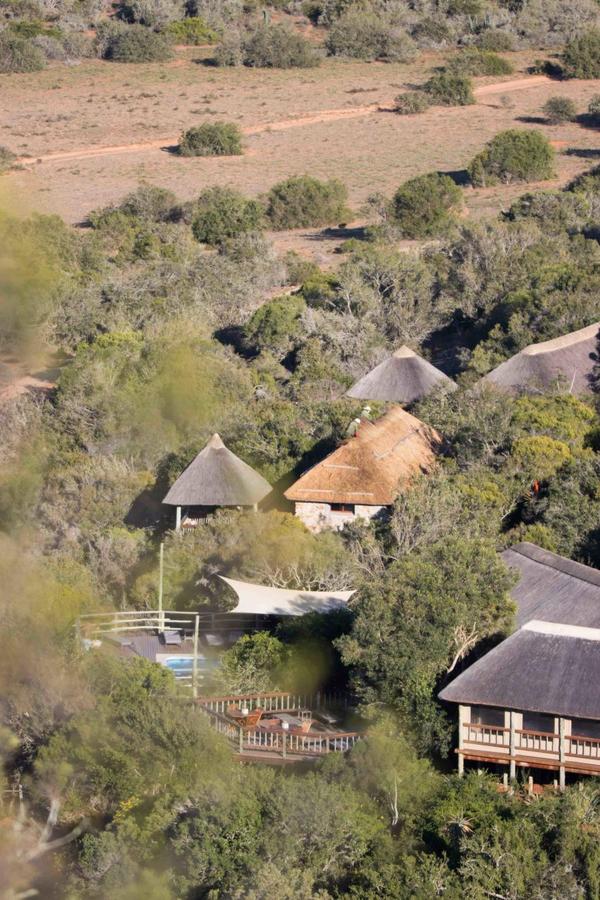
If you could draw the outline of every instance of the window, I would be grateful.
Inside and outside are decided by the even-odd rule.
[[[331,512],[342,512],[354,514],[355,512],[355,504],[337,503],[331,503]]]
[[[504,728],[505,717],[503,709],[480,706],[471,706],[471,723],[473,724],[490,726]]]
[[[584,719],[572,719],[571,734],[578,737],[586,737],[600,739],[600,721]]]
[[[546,714],[533,712],[524,712],[523,717],[523,729],[527,731],[532,731],[552,734],[554,731],[554,716]]]

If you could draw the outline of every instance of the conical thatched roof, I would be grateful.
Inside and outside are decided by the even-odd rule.
[[[395,407],[375,423],[365,420],[361,421],[356,433],[326,458],[303,474],[284,494],[288,499],[298,502],[346,503],[364,505],[390,505],[404,485],[417,473],[430,471],[435,459],[435,451],[442,442],[437,432],[399,407]]]
[[[547,389],[561,382],[571,393],[578,394],[591,391],[595,383],[594,368],[597,363],[599,340],[600,322],[555,339],[541,343],[531,345],[487,374],[483,380],[508,391],[531,391]]]
[[[202,451],[198,454],[173,485],[163,500],[165,504],[177,506],[251,506],[260,501],[271,491],[271,487],[266,480],[238,457],[226,448],[218,434],[214,434]]]
[[[442,372],[406,346],[402,346],[399,350],[364,376],[347,391],[347,396],[358,399],[404,403],[411,403],[426,396],[437,386],[443,385],[450,389],[456,389],[455,383]]]

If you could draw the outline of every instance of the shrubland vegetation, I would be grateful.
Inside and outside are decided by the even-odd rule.
[[[178,151],[181,156],[205,156],[242,155],[241,129],[236,124],[223,122],[206,122],[199,126],[194,126],[183,133],[179,142]]]
[[[532,342],[553,338],[600,320],[600,252],[597,239],[600,172],[594,168],[563,189],[524,193],[499,218],[476,222],[461,217],[463,191],[448,174],[427,173],[370,202],[380,219],[345,250],[334,272],[292,254],[277,256],[264,231],[339,225],[350,217],[345,185],[300,174],[275,185],[263,197],[249,198],[230,187],[199,187],[197,199],[183,203],[173,192],[144,183],[118,204],[90,212],[88,228],[70,229],[56,216],[0,217],[0,338],[3,353],[37,368],[51,346],[62,362],[55,390],[46,395],[25,394],[0,404],[0,604],[4,626],[0,684],[1,750],[6,769],[0,797],[3,889],[9,897],[129,898],[329,898],[596,897],[600,875],[598,786],[591,782],[525,803],[523,793],[499,794],[493,778],[471,774],[461,781],[447,774],[454,724],[435,698],[452,674],[511,631],[515,619],[510,593],[514,578],[497,553],[516,541],[525,540],[600,567],[600,424],[595,394],[579,400],[561,388],[547,395],[508,396],[478,383],[482,375]],[[165,544],[164,601],[179,611],[232,604],[215,573],[298,590],[357,589],[348,611],[327,617],[312,615],[234,643],[209,684],[218,690],[345,690],[353,695],[369,736],[345,757],[333,754],[309,773],[240,766],[181,693],[170,672],[148,662],[80,651],[72,624],[80,612],[156,606],[160,541]],[[385,518],[315,535],[281,509],[218,512],[190,533],[172,532],[171,512],[160,505],[165,492],[214,431],[273,484],[281,486],[340,443],[363,405],[343,397],[348,385],[404,342],[435,361],[439,350],[459,389],[429,396],[414,411],[445,437],[436,470],[416,479]],[[514,48],[568,44],[562,60],[570,76],[593,71],[597,6],[590,0],[485,4],[479,0],[360,7],[324,0],[304,10],[326,30],[329,53],[368,59],[403,60],[422,48],[463,48],[421,90],[401,95],[397,111],[412,114],[432,104],[472,103],[471,75],[510,71],[499,54]],[[320,58],[308,41],[231,3],[136,2],[119,7],[120,23],[98,27],[97,50],[108,59],[135,61],[167,58],[174,40],[217,42],[220,63],[275,67],[312,65]],[[50,38],[62,48],[98,10],[4,4],[0,60],[47,59]],[[469,165],[473,185],[537,181],[552,175],[553,150],[540,131],[507,131],[498,135]],[[236,126],[218,123],[185,132],[182,153],[240,152]],[[398,248],[398,237],[426,240],[417,253]],[[547,118],[565,115],[565,103],[548,103]],[[14,804],[21,784],[26,802],[17,819]],[[14,157],[0,151],[0,168]]]

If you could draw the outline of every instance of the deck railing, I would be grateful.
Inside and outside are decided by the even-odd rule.
[[[553,757],[558,761],[560,757],[560,735],[556,733],[535,731],[528,729],[514,729],[514,753],[524,752],[543,754]],[[475,744],[501,750],[510,749],[510,728],[469,723],[463,723],[463,735],[465,743]],[[564,757],[574,757],[578,759],[588,759],[600,762],[600,738],[596,738],[574,735],[564,735]]]
[[[207,710],[213,711],[224,714],[230,705],[234,705],[240,708],[247,708],[251,711],[260,708],[265,712],[285,711],[290,712],[301,709],[312,708],[319,708],[321,701],[320,695],[311,696],[284,692],[268,692],[255,694],[200,697],[197,702]]]

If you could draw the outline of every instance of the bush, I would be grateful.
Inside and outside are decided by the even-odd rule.
[[[571,99],[566,97],[557,96],[548,99],[542,109],[545,116],[551,124],[558,124],[574,120],[577,115],[577,110],[575,104]]]
[[[500,132],[489,142],[484,150],[473,159],[469,167],[469,173],[473,184],[479,186],[501,182],[526,182],[547,179],[553,175],[554,152],[547,138],[539,131],[512,130]]]
[[[394,110],[401,115],[406,115],[417,114],[426,111],[430,106],[430,101],[427,95],[420,91],[414,91],[401,94],[396,97],[394,101]]]
[[[476,46],[483,50],[499,52],[506,52],[514,50],[515,43],[514,38],[511,34],[498,30],[492,29],[488,29],[479,34],[476,40]]]
[[[412,30],[412,36],[419,46],[434,48],[450,43],[453,38],[452,31],[446,22],[441,18],[422,18],[415,26]]]
[[[570,40],[565,47],[562,56],[563,71],[565,76],[571,78],[600,78],[600,30],[592,29],[587,32]]]
[[[17,157],[14,153],[4,146],[0,145],[0,174],[1,174],[9,170],[12,166]]]
[[[431,173],[411,179],[404,183],[395,193],[392,204],[394,218],[404,237],[419,238],[440,234],[450,223],[453,212],[462,205],[462,191],[449,176],[436,173]]]
[[[0,36],[0,74],[35,72],[43,69],[45,65],[45,58],[43,52],[32,44],[30,40],[12,34],[6,29]]]
[[[600,94],[595,94],[591,99],[588,105],[587,114],[588,118],[592,124],[596,125],[600,124]]]
[[[324,226],[338,223],[350,214],[346,206],[347,194],[346,187],[338,180],[323,182],[309,176],[296,176],[275,185],[268,193],[266,215],[273,228],[277,230],[283,230],[303,227]]]
[[[177,198],[170,190],[147,184],[142,184],[137,189],[126,195],[118,206],[110,207],[90,213],[89,220],[96,227],[108,215],[118,211],[128,217],[147,223],[165,222],[176,218]]]
[[[392,22],[386,16],[368,9],[350,7],[331,27],[326,43],[327,50],[330,55],[372,60],[373,59],[384,59],[400,62],[408,62],[414,58],[417,51],[415,43],[404,30],[393,26]]]
[[[514,73],[514,68],[511,63],[492,52],[472,47],[462,51],[452,59],[448,66],[448,71],[456,74],[476,76],[481,75],[501,75]]]
[[[218,49],[215,60],[221,66],[244,64],[249,67],[266,68],[309,68],[319,64],[319,59],[312,45],[299,34],[284,26],[262,25],[249,36],[243,40],[233,33]]]
[[[185,5],[184,0],[120,0],[117,6],[117,12],[118,18],[132,24],[137,23],[157,30],[165,28],[170,23],[183,19],[185,12]]]
[[[157,33],[141,25],[134,24],[113,30],[107,37],[102,54],[103,58],[108,60],[129,63],[137,63],[166,61],[173,56],[170,41],[165,35]]]
[[[200,242],[212,245],[218,245],[229,239],[234,238],[247,232],[259,230],[264,226],[263,209],[258,201],[248,199],[234,189],[217,186],[204,191],[195,203],[195,214],[192,225],[193,236]]]
[[[472,89],[472,81],[468,76],[443,72],[432,77],[422,87],[431,98],[431,102],[437,105],[450,106],[461,106],[474,104],[475,100]]]
[[[206,122],[199,126],[192,127],[182,134],[179,145],[178,151],[181,156],[219,156],[242,155],[241,130],[235,123],[217,122]]]
[[[197,46],[199,45],[215,43],[219,37],[216,31],[209,27],[201,17],[193,16],[178,21],[172,22],[166,27],[165,32],[177,43]]]

